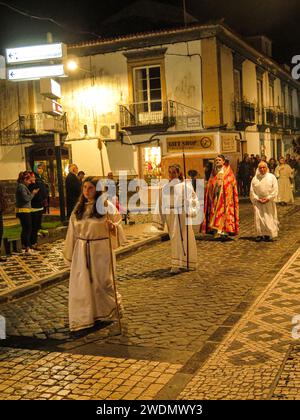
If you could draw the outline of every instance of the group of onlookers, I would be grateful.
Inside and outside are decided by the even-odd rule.
[[[16,193],[16,215],[20,222],[22,230],[21,231],[21,241],[25,254],[30,254],[38,250],[38,233],[41,228],[42,218],[46,204],[47,206],[48,191],[47,187],[42,177],[43,171],[43,164],[38,164],[33,172],[25,171],[20,172],[17,182],[18,182]]]
[[[267,171],[275,175],[278,181],[279,191],[277,201],[282,204],[286,204],[294,202],[294,193],[300,189],[300,157],[298,160],[289,154],[285,158],[281,156],[278,162],[275,158],[271,158],[268,162],[266,156],[251,155],[245,154],[243,160],[238,164],[237,177],[239,195],[246,197],[248,197],[250,193],[251,180],[255,177],[260,162],[265,162],[267,165]]]

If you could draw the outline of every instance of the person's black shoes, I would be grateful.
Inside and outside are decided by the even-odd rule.
[[[263,239],[265,242],[273,242],[273,239],[269,236],[264,236]]]
[[[263,241],[263,237],[261,236],[257,236],[255,240],[256,242],[260,242]]]

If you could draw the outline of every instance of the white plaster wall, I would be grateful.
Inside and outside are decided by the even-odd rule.
[[[245,131],[245,138],[247,142],[247,153],[250,154],[259,154],[260,156],[260,146],[259,133],[257,132],[253,132]]]
[[[71,145],[72,153],[72,162],[76,163],[79,169],[85,172],[86,176],[101,176],[106,175],[109,170],[109,166],[106,148],[104,144],[102,148],[102,152],[104,168],[102,169],[100,150],[98,148],[98,139],[93,139],[91,140],[68,141],[67,144]]]
[[[119,122],[119,104],[128,102],[128,87],[127,64],[126,59],[121,52],[117,53],[104,54],[80,58],[79,63],[79,67],[88,71],[77,70],[67,78],[62,80],[62,103],[64,111],[67,112],[68,122],[69,139],[80,138],[84,135],[84,131],[83,126],[87,124],[89,136],[99,136],[100,124],[111,124]]]
[[[110,166],[110,170],[115,174],[117,172],[122,170],[127,171],[129,175],[138,175],[138,146],[133,146],[123,145],[118,142],[108,142],[106,148],[107,146],[107,152]]]
[[[202,110],[201,75],[201,41],[191,41],[186,43],[180,43],[163,46],[168,48],[165,57],[165,67],[167,91],[167,99],[175,101],[194,108],[197,110]],[[190,58],[186,55],[191,55],[196,54]]]
[[[0,180],[17,180],[19,172],[26,170],[26,168],[24,156],[24,152],[21,146],[0,146]]]

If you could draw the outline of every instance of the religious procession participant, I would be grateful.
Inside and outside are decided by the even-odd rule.
[[[179,165],[173,165],[169,167],[169,181],[159,192],[159,197],[156,206],[153,222],[158,229],[163,230],[166,222],[171,242],[171,274],[178,274],[182,269],[193,270],[197,269],[197,250],[195,237],[192,224],[196,223],[197,213],[199,214],[199,204],[191,182],[183,181]]]
[[[102,192],[96,189],[99,179],[91,177],[84,179],[82,194],[71,216],[70,220],[63,254],[65,259],[70,265],[69,304],[69,323],[71,332],[92,327],[97,320],[107,320],[114,319],[117,311],[115,298],[109,236],[109,229],[112,239],[112,245],[113,249],[121,245],[125,239],[121,223],[121,217],[114,205],[108,201],[104,201],[101,196]],[[117,298],[119,309],[121,306],[121,297],[117,292]],[[115,257],[113,256],[113,263],[115,266]],[[99,211],[99,202],[101,207]]]
[[[209,234],[213,234],[216,239],[226,240],[233,236],[238,235],[239,227],[239,205],[237,183],[233,172],[230,166],[226,162],[224,155],[218,155],[215,160],[213,171],[206,187],[204,205],[204,220],[202,226],[202,233]]]
[[[279,224],[277,216],[276,200],[278,192],[278,183],[276,178],[269,170],[267,163],[262,161],[259,165],[257,172],[251,183],[250,196],[251,201],[254,207],[254,213],[255,227],[257,236],[256,241],[259,242],[263,240],[268,242],[271,241],[278,236],[278,226]]]
[[[294,171],[285,161],[284,157],[280,157],[279,164],[275,171],[275,175],[278,180],[278,195],[277,202],[281,204],[286,205],[289,203],[294,203],[293,186]]]

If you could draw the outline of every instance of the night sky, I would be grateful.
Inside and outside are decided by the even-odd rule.
[[[73,42],[90,39],[95,39],[97,33],[103,37],[113,35],[124,31],[124,26],[129,33],[138,31],[142,29],[149,30],[149,21],[144,29],[141,23],[135,29],[131,21],[127,28],[127,24],[111,26],[109,31],[103,29],[103,23],[108,18],[129,5],[136,3],[136,0],[93,0],[76,1],[62,0],[39,1],[29,0],[16,0],[5,2],[30,14],[52,18],[64,26],[63,28],[52,23],[36,20],[16,13],[0,4],[0,46],[2,53],[4,48],[12,46],[37,44],[46,42],[46,32],[52,32],[54,36],[54,41]],[[201,22],[213,21],[224,17],[226,23],[242,35],[249,35],[264,34],[273,39],[274,56],[277,61],[290,63],[293,55],[300,54],[300,0],[252,0],[247,2],[240,0],[186,0],[186,7],[188,12],[193,15]],[[163,4],[169,4],[182,7],[182,0],[156,0]],[[154,25],[152,29],[157,29]]]

